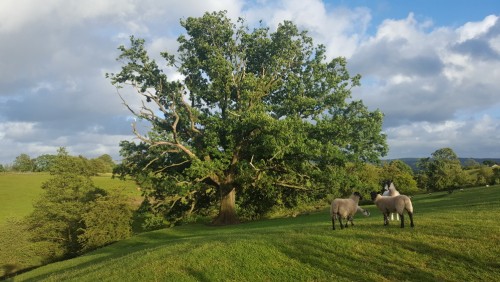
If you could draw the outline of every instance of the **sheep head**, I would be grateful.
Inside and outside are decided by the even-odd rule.
[[[359,197],[359,200],[362,200],[363,199],[360,193],[358,192],[354,192],[353,195]]]
[[[370,193],[370,195],[373,202],[377,197],[379,194],[376,192],[374,191]]]

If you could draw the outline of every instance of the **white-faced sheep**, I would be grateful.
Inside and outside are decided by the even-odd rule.
[[[394,184],[392,180],[388,180],[390,181],[385,182],[385,185],[384,190],[382,194],[382,196],[396,196],[400,195],[399,191],[397,191]],[[399,217],[400,216],[396,213],[391,213],[390,216],[390,220],[400,220]]]
[[[388,217],[390,212],[397,212],[401,219],[401,228],[404,228],[404,211],[407,212],[410,219],[410,226],[414,228],[413,215],[413,207],[411,201],[409,197],[405,195],[401,195],[392,197],[388,196],[383,196],[376,192],[371,192],[371,196],[372,200],[378,208],[384,215],[384,225],[388,225],[389,223]]]
[[[354,192],[350,197],[346,199],[338,198],[333,200],[331,205],[331,209],[332,229],[335,230],[335,220],[338,219],[341,229],[348,226],[348,222],[350,221],[353,227],[353,217],[356,212],[362,212],[366,216],[370,215],[369,211],[362,208],[358,206],[359,200],[363,199],[359,192]],[[342,219],[346,219],[345,227],[342,222]]]

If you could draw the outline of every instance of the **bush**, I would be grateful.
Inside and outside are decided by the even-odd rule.
[[[85,226],[82,234],[78,236],[78,240],[82,247],[82,251],[92,250],[129,237],[132,233],[131,228],[132,211],[129,205],[128,199],[117,191],[115,191],[109,195],[101,196],[94,201],[90,203],[89,210],[81,216]]]

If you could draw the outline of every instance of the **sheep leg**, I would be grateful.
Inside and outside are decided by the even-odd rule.
[[[332,217],[332,230],[335,230],[335,220],[333,216]]]
[[[413,229],[414,225],[413,218],[413,213],[412,212],[408,212],[408,213],[410,220],[410,225]]]
[[[401,224],[401,228],[404,228],[404,214],[402,213],[400,214]]]
[[[354,226],[353,222],[353,218],[352,215],[349,219],[351,223],[351,227]],[[346,223],[346,225],[347,225],[347,224]]]
[[[389,220],[388,216],[389,218],[389,213],[385,213],[383,214],[384,216],[384,226],[388,225],[389,224]]]
[[[348,226],[349,220],[351,223],[351,227],[353,225],[352,221],[352,217],[348,216],[346,219],[345,228],[349,227]]]
[[[342,222],[342,218],[340,215],[338,218],[340,225],[341,229],[345,228],[344,227]]]

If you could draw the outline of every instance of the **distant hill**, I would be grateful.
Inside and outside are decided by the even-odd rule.
[[[473,160],[482,165],[484,161],[491,161],[500,164],[500,158],[459,158],[460,161],[462,165],[465,165],[467,161],[472,159]],[[392,159],[382,160],[382,162],[389,162],[395,160],[400,160],[407,164],[408,165],[414,170],[418,170],[416,166],[417,161],[421,158],[401,158],[397,159]]]

